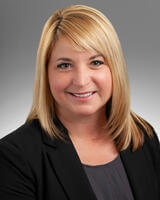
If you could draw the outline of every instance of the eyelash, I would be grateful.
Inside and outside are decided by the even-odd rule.
[[[62,69],[66,69],[69,68],[65,66],[67,65],[67,66],[72,64],[68,63],[60,63],[62,64],[58,64],[57,67],[58,68]],[[98,65],[97,64],[94,66],[98,66],[103,64],[105,63],[102,61],[97,60],[90,62],[93,63],[97,63],[98,61]],[[64,66],[66,67],[61,67]]]

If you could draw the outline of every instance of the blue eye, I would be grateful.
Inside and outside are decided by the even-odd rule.
[[[66,69],[70,67],[70,64],[68,63],[60,63],[62,64],[58,64],[57,67],[58,68],[62,69]]]
[[[104,64],[104,62],[102,61],[96,60],[92,62],[94,66],[95,65],[98,66],[102,64]]]

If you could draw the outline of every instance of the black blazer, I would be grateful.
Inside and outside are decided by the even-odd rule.
[[[64,126],[58,120],[57,123],[58,128],[66,135],[67,143],[62,142],[61,140],[55,139],[52,141],[42,129],[38,120],[37,119],[26,123],[15,131],[0,140],[0,199],[3,200],[96,200],[96,197],[92,189],[81,163],[77,153],[70,139]],[[154,132],[154,139],[150,140],[144,131],[145,138],[145,142],[142,148],[134,152],[131,152],[131,146],[120,153],[121,158],[127,173],[128,177],[135,200],[160,200],[160,145],[156,135]]]

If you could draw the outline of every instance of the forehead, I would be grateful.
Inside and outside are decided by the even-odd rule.
[[[86,49],[88,50],[81,48],[83,47],[79,47],[74,44],[69,40],[67,38],[61,37],[56,43],[53,49],[52,48],[51,59],[55,59],[59,57],[66,56],[64,57],[70,56],[68,57],[82,56],[86,57],[94,55],[96,55],[98,52],[92,49]]]

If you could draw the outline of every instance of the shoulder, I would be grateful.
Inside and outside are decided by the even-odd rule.
[[[23,146],[23,147],[30,142],[31,144],[35,142],[37,142],[41,140],[41,134],[42,130],[39,123],[38,119],[35,119],[28,122],[27,122],[15,130],[4,137],[0,139],[0,145],[7,144],[11,144],[17,146]]]
[[[142,151],[146,157],[147,158],[153,163],[154,163],[154,166],[158,166],[158,167],[160,171],[160,143],[158,135],[153,127],[150,123],[145,120],[146,125],[147,123],[147,128],[144,128],[141,123],[140,123],[136,121],[137,126],[138,126],[141,131],[141,134],[143,134],[143,141],[142,146],[137,149],[136,152]]]
[[[143,129],[144,137],[144,143],[142,147],[142,149],[146,156],[153,164],[156,169],[157,173],[158,171],[158,177],[159,175],[160,176],[159,170],[160,172],[160,143],[158,135],[155,130],[152,126],[152,125],[147,122],[150,127],[152,131],[152,136],[149,136],[149,135],[146,130]],[[160,177],[159,177],[159,181],[160,179]]]
[[[155,130],[154,128],[150,123],[143,119],[145,121],[146,127],[145,129],[143,126],[143,125],[136,121],[136,124],[141,131],[142,131],[144,138],[144,142],[143,146],[148,145],[148,146],[152,146],[154,147],[159,146],[159,139],[158,135]],[[148,132],[147,130],[148,128]]]
[[[23,199],[25,194],[34,199],[34,196],[36,192],[36,178],[41,172],[40,166],[41,160],[41,131],[42,131],[38,120],[33,120],[26,123],[11,133],[1,139],[0,140],[0,175],[1,179],[0,184],[0,192],[6,199],[10,199],[10,194],[14,198],[16,193],[16,198]]]
[[[160,143],[159,138],[157,134],[154,129],[151,130],[153,130],[152,134],[153,133],[152,137],[149,137],[147,133],[145,131],[144,136],[144,149],[145,147],[152,156],[152,158],[153,160],[156,156],[159,161],[159,168],[160,166]]]
[[[158,135],[153,127],[150,123],[146,122],[148,125],[150,129],[150,132],[153,134],[149,134],[149,132],[142,127],[140,127],[142,130],[144,134],[144,145],[150,146],[150,148],[160,148],[160,144]]]
[[[38,120],[39,119],[35,119],[28,122],[27,122],[20,127],[14,131],[10,133],[6,136],[0,139],[0,154],[1,158],[5,159],[5,160],[21,158],[23,160],[33,161],[34,163],[34,160],[38,159],[38,154],[39,156],[41,151],[42,145],[42,129]]]

